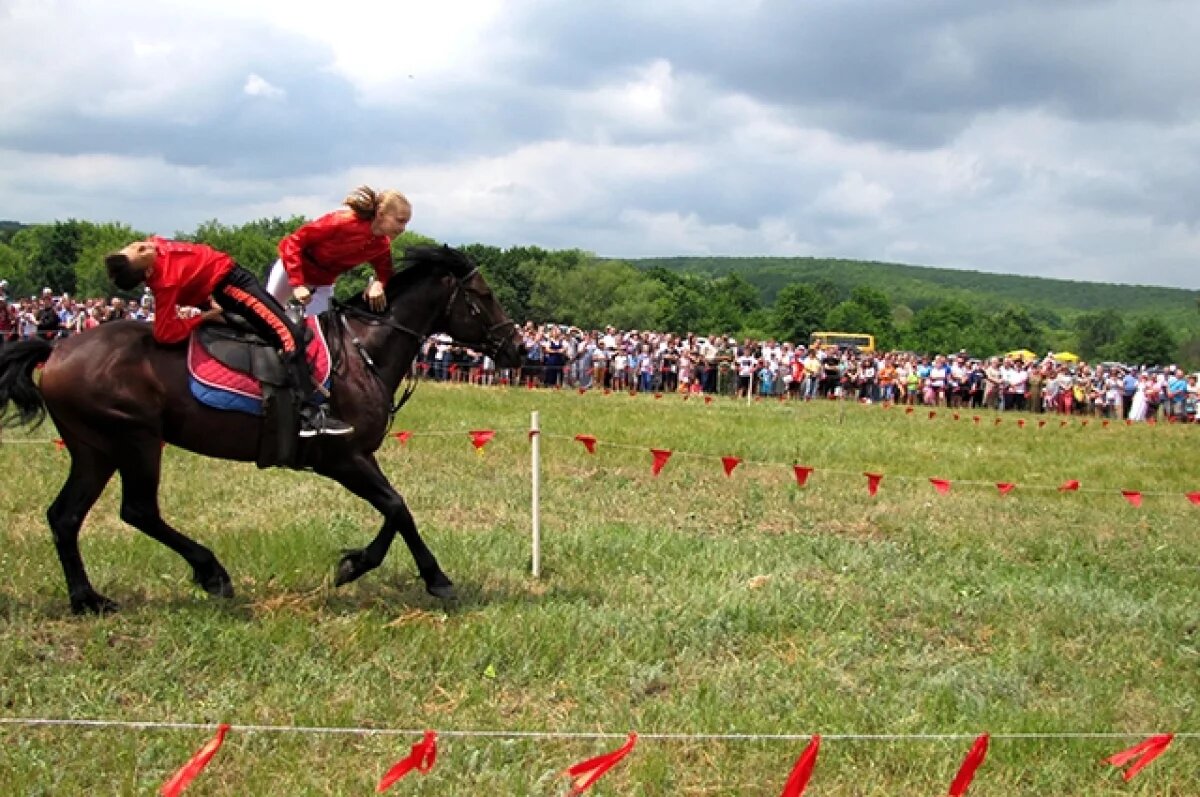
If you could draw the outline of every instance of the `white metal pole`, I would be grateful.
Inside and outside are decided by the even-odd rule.
[[[541,573],[540,496],[540,440],[539,411],[531,411],[531,425],[530,432],[532,464],[531,470],[532,486],[531,494],[532,536],[532,574],[533,578],[539,578]]]

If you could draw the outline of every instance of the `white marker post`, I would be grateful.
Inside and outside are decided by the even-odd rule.
[[[540,557],[541,553],[540,524],[540,438],[539,415],[538,411],[532,411],[530,433],[532,464],[531,470],[532,486],[531,494],[532,540],[532,561],[531,570],[533,578],[539,578],[541,571]]]

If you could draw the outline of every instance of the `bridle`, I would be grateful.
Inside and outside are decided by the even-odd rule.
[[[405,334],[416,340],[418,353],[428,338],[428,333],[421,333],[397,321],[389,315],[380,315],[354,304],[348,304],[333,300],[332,309],[371,373],[383,387],[384,381],[375,363],[348,321],[348,316],[372,326],[385,326]],[[486,354],[499,352],[510,338],[516,324],[510,320],[488,326],[484,333],[483,341],[475,343],[465,342],[451,337],[451,342],[467,348],[483,348]],[[456,277],[454,286],[446,305],[447,313],[461,295],[469,313],[476,318],[483,315],[483,308],[476,291],[467,284],[480,275],[477,267],[461,277]],[[419,379],[416,369],[409,368],[407,382],[399,398],[392,402],[389,411],[389,429],[396,414],[411,397],[417,386]]]

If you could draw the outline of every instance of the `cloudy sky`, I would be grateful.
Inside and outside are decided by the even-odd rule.
[[[707,255],[807,255],[858,258],[1076,279],[1200,287],[1200,4],[1193,1],[755,0],[458,0],[339,3],[285,0],[0,0],[0,218],[37,222],[69,217],[119,221],[166,236],[212,218],[232,224],[266,216],[324,213],[358,183],[401,189],[416,206],[412,229],[448,242],[579,248],[610,256]]]

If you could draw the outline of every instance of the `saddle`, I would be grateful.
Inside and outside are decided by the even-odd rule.
[[[235,314],[225,314],[225,323],[203,324],[196,330],[188,344],[187,360],[191,392],[196,399],[207,406],[223,410],[244,412],[262,417],[257,462],[260,468],[277,466],[303,468],[303,446],[299,444],[299,404],[308,397],[296,395],[289,382],[288,370],[274,344],[262,339],[245,320]],[[314,380],[325,385],[331,375],[331,365],[328,347],[316,318],[307,318],[303,324],[305,350]]]

